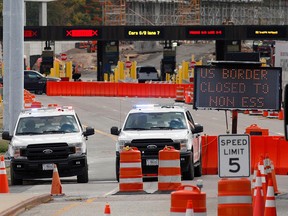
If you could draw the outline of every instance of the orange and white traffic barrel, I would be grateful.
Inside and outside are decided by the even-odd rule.
[[[175,101],[178,102],[184,102],[185,100],[184,89],[185,88],[181,86],[177,86],[176,91],[176,96]]]
[[[253,215],[252,201],[251,188],[251,182],[250,180],[245,178],[237,179],[229,179],[223,178],[225,179],[220,179],[218,182],[218,216],[240,215],[251,216]]]
[[[141,161],[141,154],[139,150],[137,148],[125,147],[121,153],[120,154],[120,160],[119,181],[119,190],[120,192],[143,191],[143,179]]]
[[[206,193],[202,192],[201,191],[198,187],[191,185],[181,185],[177,190],[172,192],[171,195],[171,201],[170,216],[185,216],[186,214],[187,201],[192,199],[193,206],[194,216],[205,216],[207,215],[206,202]]]
[[[176,190],[180,185],[181,187],[181,176],[180,155],[180,151],[175,149],[173,146],[166,146],[164,149],[159,151],[158,156],[159,160],[158,171],[158,190],[163,191],[172,190]]]
[[[193,102],[193,88],[190,86],[186,88],[185,93],[185,103],[188,104],[192,104]]]

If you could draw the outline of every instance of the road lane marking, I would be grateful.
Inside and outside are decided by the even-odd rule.
[[[94,130],[96,133],[104,135],[111,138],[112,140],[117,141],[117,136],[110,134],[100,130],[94,129]],[[84,125],[82,126],[86,127],[88,126]]]
[[[97,199],[95,198],[89,198],[91,199],[87,199],[86,202],[87,203],[91,203],[95,201]]]
[[[59,216],[65,213],[66,212],[67,212],[71,209],[81,204],[79,203],[74,203],[72,204],[71,204],[67,206],[66,206],[63,208],[59,210],[54,214],[52,215],[55,216]]]
[[[104,135],[111,138],[112,140],[117,141],[117,137],[116,137],[113,135],[106,133],[106,132],[95,129],[94,129],[96,133]]]

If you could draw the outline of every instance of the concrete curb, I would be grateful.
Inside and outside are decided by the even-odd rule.
[[[20,213],[25,211],[25,209],[29,209],[37,205],[48,202],[52,200],[52,198],[50,194],[44,194],[42,195],[37,195],[30,198],[9,208],[1,212],[0,211],[0,216],[7,216],[16,215],[20,214]]]

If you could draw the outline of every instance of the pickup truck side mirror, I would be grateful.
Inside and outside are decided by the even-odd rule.
[[[198,123],[195,123],[194,128],[193,130],[192,128],[192,133],[199,133],[203,132],[203,126]]]
[[[11,140],[12,138],[12,136],[10,136],[9,131],[3,131],[2,135],[2,139],[5,140]]]
[[[86,137],[92,135],[96,134],[95,133],[95,132],[94,128],[90,127],[86,127],[86,129],[83,133],[84,136]]]
[[[119,127],[114,126],[112,128],[111,126],[110,133],[113,135],[119,135],[120,133],[120,132],[118,128]]]

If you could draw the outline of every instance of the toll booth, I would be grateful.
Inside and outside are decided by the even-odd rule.
[[[170,48],[164,48],[163,53],[163,57],[161,61],[161,67],[160,65],[161,73],[161,80],[164,81],[166,80],[166,74],[168,74],[173,75],[176,67],[176,50],[169,47]]]
[[[119,60],[119,41],[98,41],[97,44],[97,81],[104,81],[104,73],[108,73],[109,74],[113,73],[113,69],[116,67]]]

